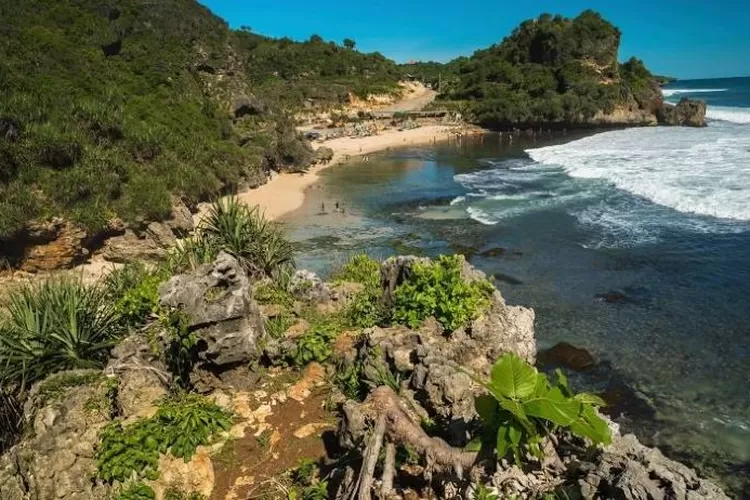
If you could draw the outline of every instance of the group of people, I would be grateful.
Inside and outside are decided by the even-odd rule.
[[[345,213],[345,209],[343,205],[338,202],[340,201],[336,201],[335,204],[335,213]],[[321,213],[323,214],[327,213],[326,211],[325,202],[321,202]]]

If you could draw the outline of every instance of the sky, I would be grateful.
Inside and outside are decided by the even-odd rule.
[[[591,7],[623,31],[620,60],[635,56],[644,60],[652,72],[687,79],[750,76],[750,0],[588,0],[537,0],[515,1],[487,0],[370,0],[366,2],[355,0],[199,0],[234,28],[250,26],[254,32],[276,37],[287,36],[302,41],[314,33],[339,43],[345,38],[355,39],[359,50],[367,52],[377,51],[399,62],[414,60],[434,60],[444,62],[461,55],[471,55],[473,51],[498,42],[522,21],[546,12],[571,17]]]

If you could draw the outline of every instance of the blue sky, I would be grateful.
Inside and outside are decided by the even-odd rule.
[[[356,40],[359,50],[378,51],[400,62],[413,59],[446,61],[460,55],[469,55],[475,50],[499,41],[521,21],[545,12],[574,16],[587,8],[594,8],[623,31],[620,57],[623,61],[634,54],[644,60],[652,71],[685,79],[736,76],[750,76],[750,0],[657,0],[601,1],[559,0],[555,1],[441,0],[363,1],[351,0],[332,1],[310,0],[200,0],[205,5],[235,28],[247,24],[256,32],[272,36],[288,36],[302,41],[314,33],[339,43],[346,37]]]

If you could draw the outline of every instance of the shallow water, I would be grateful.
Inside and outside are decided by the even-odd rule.
[[[353,252],[364,251],[377,256],[408,253],[435,254],[457,251],[474,254],[472,263],[498,277],[497,285],[509,302],[535,307],[540,349],[563,340],[586,348],[611,365],[611,372],[639,395],[650,411],[633,411],[620,420],[629,431],[730,484],[738,495],[750,485],[750,306],[750,222],[746,220],[750,179],[741,172],[730,179],[706,171],[705,163],[691,170],[670,158],[672,149],[688,149],[700,138],[689,129],[630,129],[592,135],[509,141],[496,135],[437,146],[392,152],[363,163],[326,170],[316,199],[287,223],[304,250],[299,265],[324,272]],[[347,213],[320,215],[319,200],[331,207],[339,200]],[[601,382],[579,377],[578,383],[599,390]],[[597,296],[617,291],[618,303],[608,303]],[[480,257],[479,252],[500,247],[493,257]],[[666,155],[651,154],[660,148]],[[593,175],[579,175],[582,168]],[[644,189],[630,189],[641,182]]]

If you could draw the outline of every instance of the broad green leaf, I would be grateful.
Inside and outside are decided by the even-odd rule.
[[[582,407],[581,403],[564,396],[559,388],[552,388],[544,396],[537,396],[523,403],[523,409],[527,415],[547,420],[559,426],[568,426],[579,416]]]
[[[497,435],[496,450],[498,459],[501,459],[505,457],[511,447],[511,443],[509,435],[509,426],[501,425],[498,430]]]
[[[474,398],[475,408],[482,421],[484,427],[493,429],[498,425],[499,409],[497,400],[488,395],[482,395]]]
[[[586,437],[595,443],[599,443],[607,445],[611,443],[611,431],[605,420],[598,416],[598,415],[592,406],[584,406],[581,415],[574,421],[570,425],[570,430],[574,433],[580,436]]]
[[[606,406],[606,402],[598,396],[592,394],[586,393],[579,393],[574,396],[575,400],[581,402],[579,403],[587,404],[595,406],[600,407]]]
[[[523,406],[520,402],[505,398],[500,398],[498,401],[500,407],[510,413],[519,424],[522,425],[524,429],[531,433],[533,432],[533,425],[529,421]]]
[[[478,438],[474,438],[465,445],[464,448],[465,451],[476,452],[480,450],[482,444],[482,440]]]
[[[567,396],[573,395],[570,389],[568,380],[567,376],[563,373],[561,369],[557,368],[555,371],[557,386],[561,388],[562,392]]]
[[[515,354],[509,353],[505,353],[493,366],[491,372],[491,380],[489,385],[494,394],[517,400],[526,398],[530,396],[534,393],[537,382],[537,373],[536,369]]]

